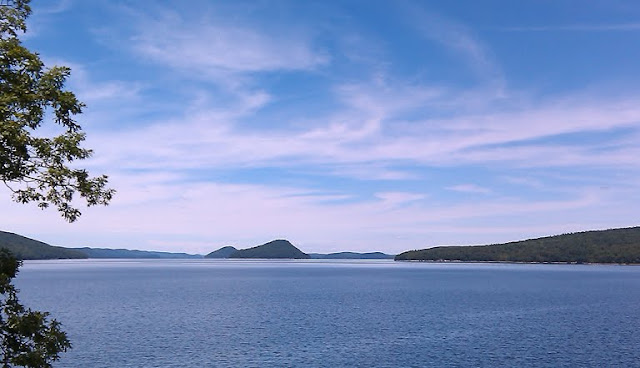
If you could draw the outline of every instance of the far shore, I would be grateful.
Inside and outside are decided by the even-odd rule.
[[[451,260],[393,260],[396,262],[411,262],[434,263],[458,263],[473,264],[480,263],[482,264],[487,263],[510,264],[538,264],[561,265],[606,265],[629,266],[640,266],[640,263],[604,263],[582,262],[541,262],[499,261],[473,261]]]

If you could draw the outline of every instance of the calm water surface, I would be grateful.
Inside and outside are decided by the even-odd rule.
[[[17,279],[21,300],[34,309],[50,311],[68,333],[74,346],[55,367],[457,367],[640,367],[640,267],[623,266],[394,263],[390,261],[317,261],[167,260],[82,260],[78,261],[26,261]]]

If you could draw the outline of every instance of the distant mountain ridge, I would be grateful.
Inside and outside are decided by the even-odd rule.
[[[309,255],[301,251],[290,243],[289,241],[282,239],[278,239],[258,246],[246,249],[237,250],[230,255],[229,258],[252,258],[275,259],[310,259]]]
[[[214,258],[218,259],[231,258],[293,258],[300,255],[300,253],[304,254],[304,252],[297,253],[294,249],[291,257],[280,257],[274,247],[277,247],[279,242],[289,242],[285,240],[280,240],[275,240],[257,247],[239,250],[232,246],[225,246],[204,256],[206,258]],[[370,252],[366,253],[350,252],[338,252],[329,254],[311,253],[308,254],[309,258],[314,259],[393,259],[395,255],[391,255],[380,252]],[[247,250],[265,246],[272,248],[267,251],[263,248],[250,251],[259,255],[248,257],[247,254]],[[291,250],[291,247],[296,248],[290,243],[284,246]],[[240,252],[232,256],[237,251]]]
[[[312,259],[394,259],[394,255],[391,255],[380,252],[369,252],[365,253],[351,252],[338,252],[336,253],[323,254],[317,253],[311,253],[309,254]]]
[[[10,251],[16,258],[24,260],[60,259],[80,259],[87,258],[87,255],[76,250],[55,246],[16,234],[8,232],[0,231],[0,248],[4,248]]]
[[[133,250],[125,249],[94,248],[93,248],[85,247],[81,248],[69,248],[84,253],[88,258],[95,259],[185,259],[202,258],[202,255],[198,255],[183,253],[178,253],[154,251]]]
[[[394,260],[454,261],[489,261],[512,262],[534,262],[538,263],[551,262],[582,263],[617,263],[640,264],[640,227],[588,231],[499,244],[475,246],[444,246],[404,252],[396,256]]]
[[[315,253],[310,255],[303,252],[288,241],[283,239],[275,240],[255,247],[244,249],[237,249],[232,246],[226,246],[206,255],[154,251],[123,249],[99,248],[84,247],[78,248],[70,248],[54,246],[13,233],[0,231],[0,248],[6,248],[20,259],[31,260],[42,259],[175,259],[220,258],[260,258],[269,259],[273,258],[280,259],[284,258],[295,259],[390,259],[394,256],[378,252],[361,253],[351,252],[342,252],[326,254]]]

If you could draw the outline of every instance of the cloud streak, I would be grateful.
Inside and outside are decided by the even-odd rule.
[[[410,6],[405,9],[414,26],[420,31],[423,36],[442,45],[447,48],[461,55],[466,63],[468,68],[475,71],[479,77],[493,89],[495,94],[495,98],[503,97],[505,86],[505,78],[500,67],[488,48],[473,33],[470,29],[463,24],[447,17],[414,6]]]
[[[487,188],[473,184],[458,184],[460,185],[451,186],[446,188],[446,189],[458,192],[466,193],[479,194],[487,194],[491,193],[491,190]]]
[[[617,24],[585,24],[563,25],[533,26],[503,27],[497,29],[501,31],[514,32],[556,32],[560,31],[575,32],[633,32],[640,31],[640,23],[621,23]]]
[[[229,73],[244,73],[269,72],[283,70],[312,70],[329,62],[328,54],[314,49],[309,39],[299,33],[283,33],[267,29],[257,29],[252,26],[225,21],[221,16],[214,16],[197,21],[183,19],[182,14],[165,10],[152,16],[145,14],[138,17],[139,26],[137,35],[133,37],[135,51],[153,61],[202,76],[216,77]]]

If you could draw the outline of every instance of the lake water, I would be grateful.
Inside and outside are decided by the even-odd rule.
[[[63,261],[26,261],[17,279],[21,301],[32,308],[51,312],[64,326],[74,346],[55,367],[603,367],[640,367],[640,266],[403,263],[390,261],[318,261],[164,260],[67,260]]]

